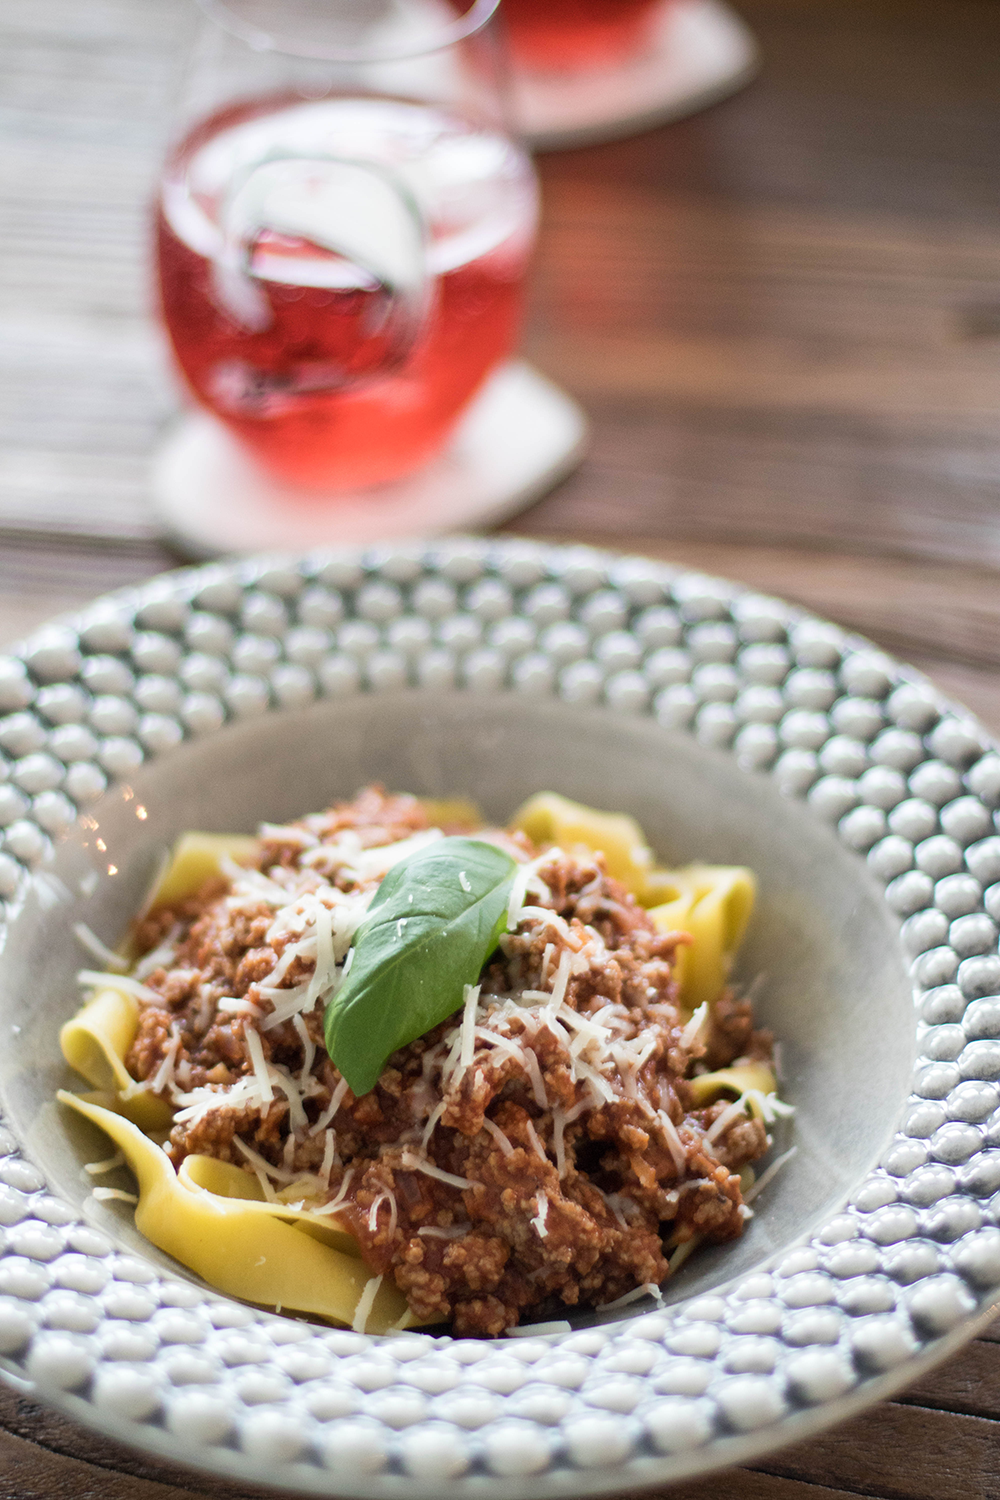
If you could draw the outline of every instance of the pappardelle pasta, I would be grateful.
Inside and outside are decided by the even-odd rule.
[[[192,833],[182,838],[115,971],[83,974],[90,998],[61,1032],[62,1052],[93,1092],[58,1097],[110,1135],[137,1180],[136,1226],[151,1241],[226,1294],[379,1332],[447,1321],[457,1334],[495,1335],[568,1306],[611,1307],[658,1288],[699,1242],[735,1239],[744,1230],[753,1163],[770,1148],[769,1124],[788,1109],[776,1096],[771,1035],[754,1029],[751,1005],[727,984],[753,906],[755,881],[748,869],[696,865],[674,871],[659,868],[636,821],[543,793],[524,804],[506,829],[486,827],[473,805],[396,796],[368,787],[351,801],[251,837]]]

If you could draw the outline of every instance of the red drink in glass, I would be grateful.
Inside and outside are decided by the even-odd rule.
[[[641,50],[662,0],[501,0],[514,59],[528,71],[560,73],[591,70],[620,63]]]
[[[188,135],[167,162],[156,225],[162,313],[179,366],[197,401],[214,412],[273,475],[296,486],[321,490],[352,489],[392,480],[419,467],[439,451],[475,391],[515,346],[537,210],[534,178],[527,157],[504,136],[435,106],[390,98],[333,96],[306,101],[285,95],[233,106],[209,118]],[[418,318],[371,269],[330,248],[329,238],[265,226],[232,239],[232,208],[249,176],[263,165],[279,200],[303,185],[302,162],[314,173],[313,216],[331,198],[325,163],[353,163],[382,172],[412,202],[423,225],[427,282]],[[378,223],[362,233],[377,238]]]

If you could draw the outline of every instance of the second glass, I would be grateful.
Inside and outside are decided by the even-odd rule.
[[[518,336],[524,282],[537,219],[537,191],[530,161],[506,131],[504,60],[492,19],[498,0],[453,5],[440,0],[201,0],[209,20],[189,81],[186,127],[166,166],[157,214],[157,251],[161,310],[178,364],[191,391],[275,477],[296,487],[327,491],[363,488],[412,473],[439,452],[479,387],[510,354]]]

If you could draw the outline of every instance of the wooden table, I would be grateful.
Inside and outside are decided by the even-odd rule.
[[[545,215],[527,343],[532,358],[584,401],[593,419],[593,448],[581,471],[509,529],[647,552],[736,577],[803,602],[908,656],[1000,732],[1000,6],[988,0],[740,0],[767,58],[761,79],[741,96],[694,119],[626,142],[543,160]],[[158,538],[147,499],[147,455],[174,402],[158,340],[145,315],[144,220],[191,18],[182,0],[35,0],[0,12],[0,193],[6,230],[0,246],[0,637],[8,641],[57,612],[176,564]],[[814,1500],[843,1495],[949,1500],[1000,1496],[1000,1325],[900,1398],[760,1465],[675,1489],[677,1500]],[[0,1500],[100,1496],[104,1500],[177,1500],[192,1494],[248,1494],[142,1460],[7,1392],[0,1394]]]

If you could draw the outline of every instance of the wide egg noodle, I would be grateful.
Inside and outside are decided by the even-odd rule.
[[[60,1034],[60,1046],[66,1061],[96,1089],[116,1097],[116,1109],[141,1129],[153,1133],[170,1129],[173,1111],[167,1103],[139,1087],[126,1069],[124,1059],[134,1039],[138,1025],[138,1001],[125,990],[113,988],[114,976],[108,975],[106,987],[97,990],[76,1015],[63,1025]]]
[[[750,1092],[766,1096],[776,1094],[777,1086],[772,1069],[764,1062],[747,1062],[731,1067],[698,1075],[687,1081],[696,1109],[715,1101],[724,1094],[731,1094],[735,1098],[739,1098]]]
[[[206,1179],[216,1186],[233,1185],[213,1169],[226,1166],[201,1157],[185,1172],[177,1173],[163,1151],[141,1129],[115,1110],[113,1094],[76,1095],[60,1090],[58,1098],[106,1132],[123,1153],[138,1182],[139,1200],[135,1210],[135,1225],[150,1242],[183,1263],[220,1292],[251,1302],[319,1316],[350,1325],[373,1277],[359,1258],[348,1255],[304,1231],[304,1220],[311,1218],[311,1230],[324,1229],[315,1216],[291,1212],[286,1206],[242,1196],[225,1196],[202,1185]],[[381,1282],[364,1326],[366,1332],[381,1333],[407,1326],[410,1312],[402,1295],[390,1281]],[[255,1181],[236,1167],[241,1178],[240,1193],[252,1193]]]
[[[108,988],[98,990],[78,1014],[63,1026],[60,1039],[65,1058],[99,1092],[84,1097],[61,1090],[57,1097],[105,1131],[124,1154],[140,1188],[135,1223],[145,1237],[223,1292],[249,1301],[322,1316],[352,1325],[358,1303],[373,1277],[357,1256],[356,1242],[328,1216],[281,1202],[267,1202],[256,1178],[238,1167],[203,1156],[187,1157],[179,1174],[149,1134],[168,1130],[173,1111],[163,1101],[138,1088],[123,1062],[138,1028],[138,1004],[134,996],[114,987],[111,975]],[[390,1281],[380,1285],[365,1324],[366,1331],[380,1333],[412,1323],[406,1301]]]
[[[657,872],[674,884],[673,896],[650,909],[650,915],[660,932],[686,932],[691,938],[690,944],[678,946],[676,968],[682,1006],[692,1012],[703,1003],[715,1004],[728,982],[735,956],[745,933],[755,902],[756,882],[753,872],[744,867],[693,865],[681,870]]]

